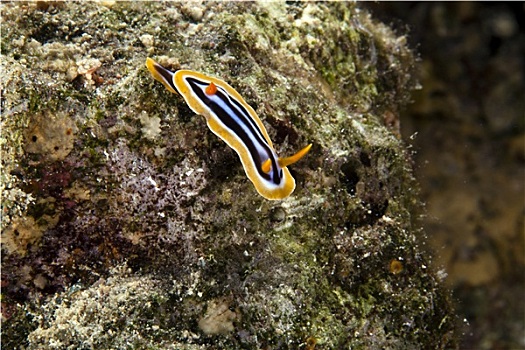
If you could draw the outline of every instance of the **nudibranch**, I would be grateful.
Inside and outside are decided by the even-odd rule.
[[[279,158],[276,153],[266,130],[263,124],[252,107],[248,105],[238,92],[223,80],[189,70],[180,70],[173,72],[163,67],[150,58],[146,58],[146,65],[153,77],[160,82],[172,93],[179,93],[193,112],[204,116],[211,131],[228,144],[238,154],[246,174],[253,184],[260,195],[267,199],[274,200],[283,199],[289,196],[295,188],[295,181],[286,166],[297,162],[311,149],[311,143],[292,156],[284,158]]]

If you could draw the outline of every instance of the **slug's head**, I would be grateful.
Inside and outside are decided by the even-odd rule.
[[[146,60],[146,66],[154,79],[160,82],[171,92],[177,94],[176,88],[173,82],[174,71],[172,72],[163,67],[152,59],[148,57]]]

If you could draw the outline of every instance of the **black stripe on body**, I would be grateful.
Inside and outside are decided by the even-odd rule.
[[[234,98],[230,96],[229,100],[237,109],[241,111],[241,113],[249,123],[252,126],[251,131],[255,130],[256,131],[258,135],[259,140],[258,138],[259,143],[261,143],[267,145],[267,141],[259,127],[259,126],[254,119],[250,117],[250,114],[248,110],[238,101]]]
[[[157,73],[159,73],[170,86],[176,91],[178,91],[176,88],[176,87],[173,82],[173,73],[155,62],[154,65],[154,67]]]
[[[261,158],[257,149],[253,141],[239,124],[218,104],[209,99],[203,90],[209,84],[192,77],[184,78],[188,83],[191,89],[198,97],[218,118],[225,126],[238,136],[241,141],[245,144],[260,176],[269,181],[271,181],[277,185],[281,185],[282,171],[278,171],[277,162],[273,155],[273,153],[263,136],[261,131],[254,121],[249,117],[250,113],[237,101],[232,97],[218,89],[214,96],[216,96],[235,113],[235,115],[240,121],[255,137],[257,142],[266,150],[267,156],[271,161],[272,165],[273,173],[272,177],[267,173],[262,170],[262,163],[267,160]]]

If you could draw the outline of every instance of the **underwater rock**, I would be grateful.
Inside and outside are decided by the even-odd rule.
[[[22,191],[35,199],[20,210],[2,208],[11,221],[32,218],[37,221],[49,215],[60,219],[42,233],[38,246],[23,256],[2,249],[3,302],[11,313],[4,315],[3,340],[7,347],[23,344],[27,349],[52,348],[264,348],[447,348],[456,346],[456,322],[447,291],[429,265],[430,255],[419,247],[424,236],[417,221],[421,206],[408,152],[399,137],[397,117],[415,85],[413,74],[414,58],[404,39],[354,3],[205,3],[194,5],[175,3],[118,2],[109,4],[75,3],[44,7],[31,3],[3,3],[2,62],[10,67],[1,81],[8,118],[3,121],[2,146],[7,152],[1,163],[8,176],[7,191]],[[305,158],[290,167],[297,184],[294,194],[282,201],[267,201],[254,190],[233,150],[209,131],[203,117],[195,116],[182,100],[152,79],[143,64],[150,53],[160,64],[172,70],[186,68],[221,78],[234,87],[261,117],[278,154],[290,154],[311,142],[314,146]],[[52,148],[28,148],[24,138],[37,116],[49,110],[77,128],[70,139],[52,139]],[[77,67],[76,76],[62,65],[48,64],[57,57]],[[65,130],[61,125],[39,125],[55,135]],[[68,152],[52,156],[55,143]],[[391,261],[399,261],[403,267],[392,269]],[[64,53],[42,51],[51,47]]]

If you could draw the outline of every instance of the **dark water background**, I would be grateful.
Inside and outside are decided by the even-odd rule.
[[[524,211],[525,113],[524,103],[525,11],[523,2],[505,3],[465,2],[384,3],[366,3],[376,17],[392,24],[401,33],[407,33],[409,42],[420,55],[420,69],[422,89],[414,95],[414,102],[402,116],[401,127],[405,140],[413,147],[417,174],[427,206],[427,215],[423,223],[433,249],[437,252],[434,263],[448,274],[447,282],[453,290],[459,316],[467,320],[461,347],[468,349],[516,349],[525,347],[524,322],[525,317],[524,286]]]

